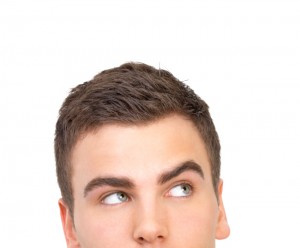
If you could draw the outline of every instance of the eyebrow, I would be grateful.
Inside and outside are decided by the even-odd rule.
[[[159,184],[163,184],[178,176],[184,172],[189,171],[193,171],[200,175],[201,178],[204,179],[204,174],[201,166],[195,162],[191,160],[190,160],[182,163],[178,166],[171,170],[167,172],[165,172],[159,177],[158,182]]]
[[[126,178],[108,177],[104,178],[99,177],[95,178],[88,183],[84,189],[84,197],[86,197],[89,192],[96,188],[103,186],[108,186],[125,188],[129,189],[134,188],[134,183],[130,180]]]
[[[125,177],[96,177],[89,182],[84,189],[84,197],[86,197],[88,193],[96,188],[105,186],[118,187],[122,188],[131,189],[135,187],[135,184],[129,179]],[[204,180],[204,174],[201,166],[195,162],[191,160],[190,160],[182,163],[181,163],[177,166],[171,170],[163,173],[158,177],[158,182],[159,184],[163,184],[169,181],[183,173],[187,171],[193,171],[200,175]]]

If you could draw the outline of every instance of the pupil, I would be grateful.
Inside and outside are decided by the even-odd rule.
[[[188,192],[188,187],[185,185],[182,187],[184,192]]]
[[[124,200],[125,196],[124,193],[119,193],[119,198],[120,200]]]

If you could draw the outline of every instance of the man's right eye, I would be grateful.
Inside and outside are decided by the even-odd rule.
[[[130,199],[129,198],[124,192],[114,192],[116,193],[112,193],[108,195],[103,198],[102,203],[106,205],[114,205],[119,204],[125,202],[126,202]]]

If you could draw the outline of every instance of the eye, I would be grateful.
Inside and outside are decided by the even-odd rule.
[[[110,205],[121,204],[119,203],[127,202],[129,199],[127,195],[125,193],[121,192],[117,192],[110,194],[105,197],[104,198],[102,201],[103,204]]]
[[[168,193],[169,196],[176,197],[185,197],[191,195],[192,191],[192,186],[188,185],[190,184],[180,184],[172,188],[171,189]]]

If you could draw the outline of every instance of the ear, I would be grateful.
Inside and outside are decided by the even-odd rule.
[[[64,233],[68,248],[79,248],[80,246],[79,241],[78,243],[76,232],[74,226],[72,217],[68,207],[61,198],[58,203],[59,204],[61,220],[62,222]]]
[[[219,213],[217,226],[216,231],[216,239],[220,239],[219,240],[227,238],[230,234],[230,229],[228,224],[224,206],[222,198],[223,185],[223,181],[224,180],[220,179],[218,187],[219,206]]]

